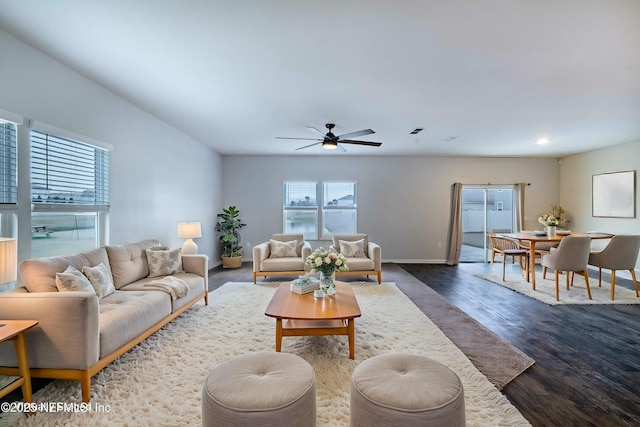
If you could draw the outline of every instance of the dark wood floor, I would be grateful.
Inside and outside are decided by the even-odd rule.
[[[456,267],[420,264],[400,264],[401,267],[495,333],[533,358],[537,363],[505,387],[503,392],[533,426],[640,426],[640,309],[640,305],[590,306],[550,306],[478,278],[473,274],[489,271],[485,264],[461,264]],[[210,291],[229,281],[251,281],[250,267],[245,263],[241,269],[235,270],[214,269],[210,275]],[[620,286],[632,287],[631,282],[619,278]]]

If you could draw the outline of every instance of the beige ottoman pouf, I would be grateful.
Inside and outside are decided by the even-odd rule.
[[[457,375],[447,367],[436,361],[419,355],[394,353],[372,357],[364,361],[354,369],[351,382],[350,408],[351,414],[350,423],[352,427],[389,426],[441,426],[445,427],[465,426],[466,421],[463,386]]]
[[[303,359],[293,354],[274,352],[257,352],[243,355],[222,363],[213,369],[206,379],[202,394],[202,416],[203,426],[231,427],[250,426],[316,426],[316,392],[315,373],[313,367]]]

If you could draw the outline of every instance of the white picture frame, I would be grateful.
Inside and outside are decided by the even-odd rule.
[[[635,170],[630,171],[625,171],[597,174],[592,176],[592,217],[615,218],[636,218],[635,189]]]

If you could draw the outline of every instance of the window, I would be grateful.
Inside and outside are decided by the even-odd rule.
[[[356,230],[357,207],[356,196],[356,182],[324,182],[320,188],[319,182],[311,181],[304,182],[294,181],[285,181],[284,186],[284,211],[283,215],[284,221],[284,233],[304,234],[305,239],[314,240],[340,234],[354,234]],[[321,210],[321,215],[319,215],[319,206]],[[323,189],[320,193],[319,188]]]
[[[284,233],[303,234],[305,239],[318,239],[318,223],[317,182],[294,182],[290,181],[284,183],[284,211],[283,215],[284,219]]]
[[[325,237],[342,234],[355,234],[356,230],[357,205],[356,198],[356,182],[325,182],[323,185],[323,237]]]
[[[31,131],[31,187],[32,219],[32,257],[38,257],[77,252],[99,246],[103,243],[100,237],[103,233],[101,225],[109,209],[109,154],[108,150],[66,138],[37,131]]]
[[[0,204],[10,204],[15,205],[17,202],[17,155],[16,130],[16,126],[12,123],[0,120]]]

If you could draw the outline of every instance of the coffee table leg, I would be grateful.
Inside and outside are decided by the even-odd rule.
[[[353,360],[354,359],[355,349],[355,320],[353,319],[347,319],[348,325],[349,348],[349,353],[350,353],[349,357]]]
[[[283,335],[283,331],[282,327],[283,327],[282,323],[282,319],[278,318],[277,320],[276,318],[276,352],[280,352],[281,350],[282,339]]]

